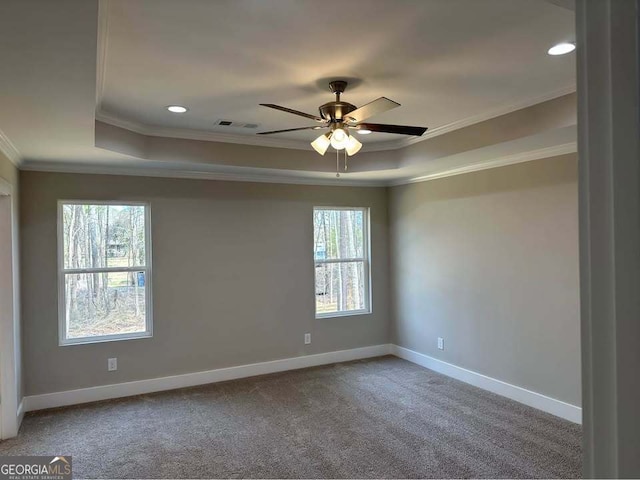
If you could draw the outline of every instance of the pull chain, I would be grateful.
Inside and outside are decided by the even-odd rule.
[[[336,150],[336,177],[338,178],[340,177],[339,168],[339,150]]]
[[[348,155],[345,149],[344,163],[344,167],[345,173],[348,169],[347,163]]]

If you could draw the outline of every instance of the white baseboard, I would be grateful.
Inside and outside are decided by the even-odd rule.
[[[296,357],[272,361],[179,375],[107,385],[39,395],[27,396],[23,400],[25,412],[130,396],[207,384],[290,370],[386,355],[390,353],[391,346],[386,344]]]
[[[508,398],[565,419],[578,424],[582,423],[582,409],[576,406],[502,381],[454,365],[397,345],[391,345],[391,353],[396,356],[461,381]]]
[[[576,423],[581,423],[582,412],[581,408],[448,363],[396,345],[383,344],[372,346],[310,355],[186,374],[115,384],[24,397],[18,408],[18,426],[25,412],[130,396],[195,386],[260,375],[379,356],[391,354],[461,381],[492,392]]]

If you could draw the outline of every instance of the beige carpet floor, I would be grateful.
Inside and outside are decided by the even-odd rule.
[[[17,438],[0,443],[0,455],[72,455],[75,478],[479,478],[578,478],[581,466],[581,430],[579,426],[481,390],[394,357],[381,357],[143,396],[28,414]]]

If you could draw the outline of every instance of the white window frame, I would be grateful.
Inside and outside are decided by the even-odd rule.
[[[343,259],[330,259],[316,260],[314,247],[312,244],[312,258],[314,269],[314,279],[313,283],[314,287],[314,310],[316,319],[321,319],[362,315],[368,314],[372,314],[371,287],[371,269],[370,246],[371,241],[370,228],[370,207],[324,206],[314,206],[313,211],[312,223],[313,233],[315,233],[315,212],[319,210],[338,210],[359,211],[363,211],[363,239],[364,241],[362,257]],[[364,309],[321,313],[317,313],[316,290],[316,278],[315,271],[316,265],[321,264],[349,263],[350,262],[363,262],[366,280],[364,283]]]
[[[145,338],[153,337],[152,284],[152,252],[151,229],[151,208],[149,202],[115,201],[87,200],[58,200],[57,238],[58,242],[58,316],[59,346],[65,346],[98,343]],[[64,205],[106,205],[129,206],[145,206],[145,266],[72,269],[66,269],[64,262],[64,238],[63,209]],[[65,296],[66,292],[65,285],[65,274],[100,273],[108,273],[110,272],[145,272],[145,331],[141,332],[116,334],[76,338],[66,339]]]

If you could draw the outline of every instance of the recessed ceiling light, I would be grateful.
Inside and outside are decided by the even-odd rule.
[[[372,131],[367,129],[358,129],[357,132],[358,133],[362,135],[366,135],[372,133]]]
[[[167,110],[173,113],[184,113],[188,111],[188,110],[186,107],[178,105],[171,105],[166,107]]]
[[[548,50],[548,54],[553,56],[562,55],[572,52],[576,48],[574,43],[570,43],[564,42],[566,43],[560,43],[552,47]]]

